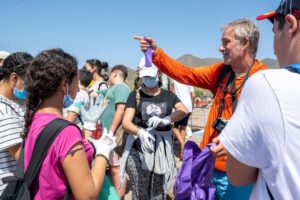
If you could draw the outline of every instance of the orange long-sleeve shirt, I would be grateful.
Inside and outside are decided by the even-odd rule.
[[[225,87],[229,74],[226,76],[220,84],[221,89],[217,84],[217,80],[220,72],[224,65],[224,63],[220,63],[214,64],[210,66],[206,66],[195,68],[191,68],[184,65],[174,60],[165,54],[162,49],[158,49],[157,54],[153,58],[153,62],[161,71],[169,76],[174,79],[180,82],[185,84],[203,88],[210,90],[215,96],[208,116],[202,140],[200,144],[200,148],[204,148],[207,144],[211,143],[213,138],[215,138],[219,134],[213,129],[212,125],[218,115],[218,110],[220,102],[223,97],[223,92],[221,88]],[[229,92],[225,97],[224,109],[222,113],[222,117],[227,120],[230,119],[233,113],[232,110],[232,104],[231,93]],[[222,171],[226,171],[226,157],[216,158],[215,164],[215,168]],[[256,72],[267,68],[267,66],[261,62],[256,60],[254,64],[249,73],[250,76]],[[245,76],[241,77],[235,79],[237,99],[239,98],[241,91],[240,87],[244,80]]]

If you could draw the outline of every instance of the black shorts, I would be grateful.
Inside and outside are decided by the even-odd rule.
[[[177,128],[180,126],[187,126],[189,120],[190,114],[190,112],[188,115],[179,121],[178,121],[174,123],[174,127]]]

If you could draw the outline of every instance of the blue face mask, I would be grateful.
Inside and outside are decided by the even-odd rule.
[[[142,81],[143,84],[148,88],[153,88],[157,86],[158,84],[158,77],[146,77],[148,78],[142,77],[141,81]]]
[[[63,109],[64,107],[65,109],[72,105],[73,103],[73,99],[69,96],[71,95],[64,95],[63,105]]]
[[[21,100],[27,99],[26,98],[27,95],[26,90],[22,89],[24,90],[19,90],[15,87],[13,91],[14,96],[18,99]]]
[[[69,88],[68,87],[67,85],[67,91],[64,96],[63,103],[63,108],[65,109],[72,105],[74,101],[68,93]]]

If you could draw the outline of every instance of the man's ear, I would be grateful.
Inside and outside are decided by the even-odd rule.
[[[289,14],[285,16],[285,26],[288,26],[286,27],[288,30],[288,34],[291,38],[292,37],[296,34],[297,30],[299,27],[297,21],[297,19],[291,14]]]
[[[245,49],[249,48],[250,44],[249,39],[247,38],[245,38],[241,43],[242,48]]]

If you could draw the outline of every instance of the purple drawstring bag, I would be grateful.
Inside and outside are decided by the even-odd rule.
[[[195,142],[191,141],[187,141],[184,147],[183,156],[183,161],[181,167],[177,176],[174,188],[175,200],[213,200],[215,192],[215,187],[212,182],[213,173],[214,169],[214,157],[211,152],[209,148],[210,148],[211,144],[207,145],[202,151]]]
[[[152,48],[150,47],[149,46],[145,52],[145,66],[147,67],[151,67],[152,65]],[[144,40],[147,41],[147,37],[145,36],[144,35]]]

